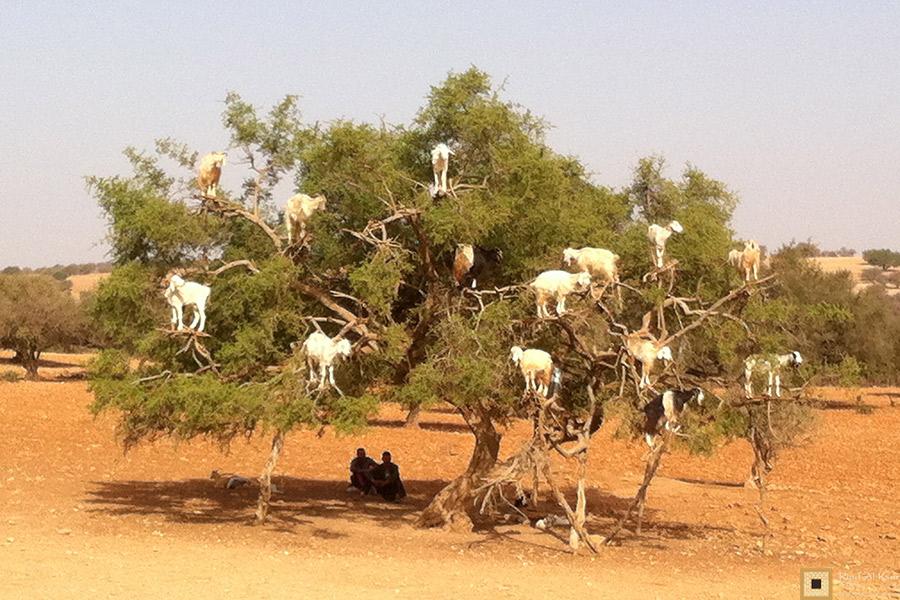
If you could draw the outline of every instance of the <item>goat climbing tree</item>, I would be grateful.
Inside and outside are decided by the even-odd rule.
[[[734,280],[723,260],[732,241],[728,224],[736,201],[724,185],[689,167],[677,182],[663,178],[660,158],[640,161],[632,187],[618,192],[594,183],[580,161],[552,150],[544,138],[545,122],[502,96],[484,73],[472,67],[431,88],[427,101],[410,124],[376,125],[339,120],[323,125],[303,122],[296,97],[288,96],[264,115],[234,92],[226,97],[223,122],[230,155],[216,197],[202,197],[193,182],[198,153],[171,138],[158,141],[153,152],[125,151],[134,171],[129,176],[91,177],[88,182],[107,218],[115,270],[99,289],[92,315],[108,346],[90,370],[96,410],[117,410],[125,447],[160,437],[209,437],[225,445],[236,437],[269,432],[272,451],[262,472],[258,519],[267,517],[269,484],[288,432],[299,427],[351,430],[362,427],[381,401],[394,401],[414,410],[444,401],[456,408],[473,433],[474,449],[467,470],[438,493],[419,518],[422,525],[470,527],[474,499],[489,492],[489,482],[509,479],[496,471],[501,438],[499,425],[522,415],[537,423],[527,467],[550,485],[561,504],[566,500],[545,459],[549,452],[569,453],[578,464],[581,482],[575,509],[567,508],[577,538],[592,546],[585,532],[584,476],[589,439],[611,399],[626,397],[625,384],[634,375],[619,342],[648,311],[656,310],[657,335],[678,342],[678,378],[690,368],[734,370],[733,354],[755,345],[734,313],[753,302],[746,289],[733,293]],[[610,307],[603,298],[585,297],[562,319],[535,320],[525,284],[544,269],[559,267],[566,246],[607,246],[621,256],[623,304]],[[172,269],[211,286],[205,337],[171,334],[159,282]],[[316,330],[350,339],[354,354],[335,371],[345,395],[309,388],[292,345]],[[543,346],[557,358],[564,371],[563,392],[549,405],[520,397],[521,384],[507,360],[511,344]],[[678,259],[678,276],[668,287],[640,280],[650,267],[646,236],[647,221],[673,218],[684,224],[685,233],[672,238],[666,251]],[[452,256],[458,242],[502,250],[503,260],[494,275],[479,279],[479,290],[457,291],[451,275]],[[310,218],[305,238],[288,246],[280,209],[293,192],[281,192],[289,180],[296,191],[327,196],[327,207]],[[432,198],[430,149],[441,141],[452,145],[448,194]],[[243,182],[238,190],[227,189],[236,173]]]

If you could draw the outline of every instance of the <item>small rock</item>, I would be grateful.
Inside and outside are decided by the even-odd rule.
[[[69,529],[65,528],[57,529],[57,533],[61,535],[69,535],[73,532]]]
[[[11,537],[7,537],[6,540],[7,543],[13,543],[15,540],[15,538]]]

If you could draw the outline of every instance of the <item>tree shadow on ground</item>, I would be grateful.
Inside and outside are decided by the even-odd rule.
[[[66,362],[42,358],[38,360],[38,368],[84,368],[83,364],[71,362]],[[17,361],[12,357],[0,357],[0,366],[21,366],[21,363]]]
[[[739,482],[719,480],[695,478],[683,477],[677,477],[673,476],[667,478],[672,480],[690,484],[703,485],[732,488],[744,488],[744,482]]]
[[[327,481],[289,477],[275,477],[273,481],[281,492],[273,495],[266,529],[278,532],[308,535],[324,539],[348,538],[346,533],[329,529],[327,522],[366,522],[389,528],[405,525],[412,526],[421,511],[448,482],[441,480],[408,480],[404,482],[409,495],[400,503],[389,503],[376,496],[362,496],[357,492],[347,492],[345,481]],[[209,479],[186,479],[174,481],[93,481],[84,501],[89,507],[88,512],[98,517],[153,516],[175,523],[201,526],[210,525],[253,525],[258,493],[256,485],[229,490],[217,487]],[[474,534],[483,537],[470,543],[476,546],[500,541],[546,550],[567,552],[568,527],[558,527],[535,537],[532,523],[545,516],[563,514],[547,490],[542,489],[542,501],[523,510],[530,522],[526,525],[512,509],[501,502],[496,515],[473,514]],[[642,536],[634,537],[633,522],[627,525],[619,543],[665,548],[666,540],[706,539],[715,532],[733,532],[732,528],[674,522],[656,521],[659,511],[648,505],[645,510]],[[599,537],[606,535],[628,508],[632,499],[590,488],[587,492],[589,532]],[[574,505],[575,488],[568,486],[562,491]],[[505,522],[497,516],[510,515]]]
[[[463,423],[424,422],[418,422],[417,427],[426,431],[432,431],[448,433],[470,433],[471,431],[469,427]],[[374,419],[369,419],[368,424],[373,427],[394,428],[406,428],[405,422],[400,420]]]
[[[215,486],[209,479],[186,479],[175,481],[129,481],[93,482],[85,500],[93,514],[118,516],[137,515],[156,515],[173,522],[188,524],[253,524],[259,488],[254,484],[230,490]],[[347,483],[343,481],[325,481],[275,476],[274,481],[280,492],[272,496],[269,525],[291,533],[299,525],[311,525],[314,518],[350,520],[363,519],[388,526],[404,523],[412,524],[417,515],[446,483],[440,480],[404,480],[408,495],[400,504],[387,502],[377,496],[362,496],[357,492],[346,492]]]

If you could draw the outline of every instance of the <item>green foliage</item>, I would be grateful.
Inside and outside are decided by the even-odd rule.
[[[117,349],[106,349],[101,351],[88,363],[87,368],[89,378],[94,379],[100,379],[123,380],[130,374],[129,359],[129,355],[124,351]]]
[[[513,344],[510,322],[513,308],[508,302],[498,302],[487,307],[480,317],[470,317],[460,314],[453,314],[436,326],[427,357],[410,372],[407,384],[397,390],[395,399],[407,406],[430,405],[443,401],[462,408],[477,403],[495,407],[499,419],[511,413],[518,396],[511,377],[513,371],[508,361],[509,349]]]
[[[349,273],[349,283],[354,292],[366,305],[373,312],[380,318],[387,318],[391,314],[393,303],[397,296],[400,285],[404,277],[411,269],[411,265],[401,256],[396,256],[386,251],[377,251],[364,263]]]
[[[288,96],[265,114],[233,92],[226,97],[223,124],[231,141],[226,169],[240,171],[244,182],[239,192],[220,191],[222,199],[259,215],[268,227],[280,232],[278,208],[288,199],[271,196],[276,183],[293,175],[296,191],[327,196],[327,208],[310,219],[308,246],[279,253],[263,230],[247,219],[204,212],[190,193],[198,153],[170,139],[160,140],[153,155],[128,150],[132,175],[88,180],[108,218],[116,270],[98,291],[91,313],[109,344],[154,366],[135,374],[124,370],[123,356],[100,358],[92,374],[98,409],[121,410],[123,437],[129,443],[165,435],[185,438],[201,434],[224,442],[257,429],[331,425],[343,431],[359,428],[380,400],[391,399],[410,407],[446,402],[462,409],[478,406],[499,421],[520,413],[521,377],[507,358],[513,344],[547,349],[565,369],[562,403],[574,411],[586,405],[585,388],[592,374],[578,368],[562,332],[533,320],[533,297],[526,293],[473,311],[472,302],[452,289],[451,264],[456,243],[470,243],[501,250],[504,258],[493,280],[479,278],[480,287],[526,283],[543,270],[561,267],[563,248],[592,245],[609,248],[620,255],[623,280],[647,292],[626,301],[621,318],[636,327],[644,313],[665,296],[660,288],[639,282],[650,265],[647,224],[679,219],[686,231],[672,238],[669,249],[680,265],[674,294],[708,301],[729,291],[735,280],[724,260],[733,243],[729,222],[737,200],[726,186],[688,165],[677,180],[668,179],[660,157],[640,161],[631,187],[618,192],[594,183],[578,159],[558,154],[546,144],[546,124],[526,109],[503,98],[485,73],[472,68],[434,86],[412,123],[375,125],[339,120],[324,125],[303,123],[296,97]],[[798,317],[811,330],[801,349],[821,343],[823,360],[842,360],[839,346],[855,319],[837,292],[805,300],[797,298],[808,274],[802,273],[771,306],[758,296],[747,301],[746,314],[764,325],[754,340],[732,321],[711,321],[678,343],[685,370],[731,372],[749,351],[782,351],[794,341],[786,332]],[[163,332],[170,316],[159,287],[160,278],[173,267],[212,287],[204,346],[211,352],[221,377],[207,371],[198,373],[189,352],[178,353],[186,339]],[[338,363],[335,374],[345,395],[307,391],[306,366],[290,346],[312,332],[311,317],[331,336],[337,332],[352,313],[345,335],[355,344],[352,359]],[[586,309],[589,301],[572,297],[579,335],[595,349],[610,347],[609,325],[601,313]],[[429,152],[437,142],[448,142],[454,150],[449,176],[456,193],[433,199],[425,188],[432,178]],[[252,259],[259,272],[234,268],[213,276],[213,265],[238,259]],[[814,327],[826,327],[833,336],[811,334]],[[171,374],[134,385],[137,378],[164,374]]]
[[[96,413],[113,408],[121,414],[120,433],[126,448],[141,440],[167,436],[182,439],[204,436],[224,443],[239,435],[251,435],[266,409],[267,387],[259,385],[245,386],[223,382],[213,375],[201,375],[189,378],[173,378],[149,385],[137,385],[131,379],[92,379],[91,386],[95,399],[91,409]]]
[[[885,270],[900,266],[900,252],[895,251],[888,249],[871,249],[863,252],[863,258],[867,263]]]
[[[142,263],[160,265],[175,264],[198,257],[200,249],[215,244],[214,231],[220,226],[216,219],[193,214],[185,203],[175,199],[175,178],[166,176],[157,159],[128,148],[125,153],[132,165],[134,172],[133,177],[88,177],[88,186],[107,216],[111,226],[108,237],[117,265],[137,260]]]
[[[90,316],[100,338],[106,344],[134,352],[143,338],[152,332],[153,328],[167,322],[163,316],[164,310],[164,302],[155,269],[135,261],[123,264],[115,269],[112,274],[101,282],[88,308]]]
[[[854,294],[852,278],[847,272],[824,273],[815,262],[807,260],[805,249],[793,245],[782,248],[773,256],[773,270],[778,274],[779,286],[766,301],[749,302],[745,315],[752,324],[761,350],[779,353],[791,348],[800,351],[810,364],[815,365],[825,381],[855,381],[854,370],[862,381],[885,384],[898,381],[900,370],[900,318],[898,314],[900,299],[887,295],[884,289],[878,286]]]

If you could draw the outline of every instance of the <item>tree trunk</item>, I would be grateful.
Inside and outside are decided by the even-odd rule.
[[[637,508],[637,520],[635,530],[636,535],[641,535],[642,520],[644,509],[644,505],[648,488],[660,464],[661,458],[669,441],[671,433],[667,431],[664,435],[662,441],[653,449],[648,457],[643,481],[635,496],[625,514],[617,523],[612,531],[602,542],[608,545],[612,543],[632,514]]]
[[[570,548],[574,551],[578,550],[581,537],[579,532],[579,528],[583,531],[586,518],[586,494],[585,489],[587,452],[583,452],[578,457],[579,464],[578,469],[577,495],[576,508],[574,512],[577,527],[574,526],[570,528],[569,542]]]
[[[39,360],[41,352],[30,348],[16,350],[16,352],[13,360],[21,364],[26,371],[26,378],[34,380],[39,379],[38,372]]]
[[[421,405],[416,405],[411,408],[406,417],[405,422],[405,426],[411,428],[418,428],[422,410]]]
[[[466,510],[467,504],[471,498],[473,491],[496,463],[499,451],[501,436],[496,430],[487,411],[482,406],[478,405],[472,408],[459,408],[460,412],[466,421],[475,437],[475,445],[467,470],[438,493],[420,515],[417,524],[421,527],[444,527],[464,531],[471,531],[473,524]]]
[[[284,432],[279,430],[275,434],[272,441],[271,451],[262,474],[259,479],[259,483],[260,489],[256,514],[256,520],[258,524],[263,524],[267,518],[272,490],[271,481],[271,477],[276,465],[283,447],[284,439]]]

